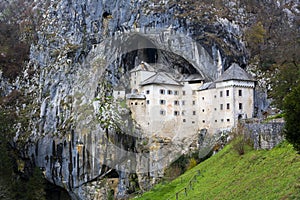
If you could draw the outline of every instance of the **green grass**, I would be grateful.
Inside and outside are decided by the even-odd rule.
[[[245,155],[239,156],[237,152],[233,150],[232,145],[228,145],[220,152],[187,172],[171,182],[164,184],[157,184],[151,191],[144,193],[142,197],[136,199],[150,200],[159,199],[175,199],[175,193],[188,186],[189,181],[200,169],[201,175],[197,177],[198,182],[193,182],[193,190],[188,189],[187,196],[182,191],[179,195],[179,200],[186,199],[190,200],[197,199],[223,199],[239,199],[256,199],[268,199],[272,200],[277,199],[300,199],[300,155],[295,152],[290,144],[285,142],[270,150],[254,150],[247,148]]]

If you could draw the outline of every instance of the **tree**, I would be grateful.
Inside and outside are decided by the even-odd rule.
[[[283,109],[283,101],[284,97],[292,91],[292,89],[298,85],[300,80],[300,65],[295,64],[297,63],[293,63],[289,62],[291,63],[285,63],[279,66],[277,65],[272,65],[275,69],[273,73],[273,77],[271,78],[271,82],[272,90],[269,92],[269,96],[273,99],[273,104],[279,109]]]
[[[300,125],[299,121],[300,111],[300,85],[296,87],[285,97],[283,105],[284,110],[285,114],[285,119],[286,123],[285,128],[285,136],[288,142],[290,142],[299,153],[300,153]]]

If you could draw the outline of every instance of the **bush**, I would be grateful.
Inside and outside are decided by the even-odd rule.
[[[287,95],[284,100],[283,104],[283,108],[285,113],[284,117],[286,122],[285,127],[285,136],[288,142],[290,142],[299,153],[300,151],[300,125],[299,121],[300,111],[300,85],[299,85],[293,89],[290,94]]]
[[[233,141],[232,139],[233,149],[240,155],[244,155],[245,153],[245,147],[248,146],[253,147],[253,143],[249,135],[249,134],[246,133],[241,123],[240,122],[237,126],[237,127],[232,133]]]
[[[189,162],[186,168],[187,168],[187,170],[194,168],[197,164],[197,162],[195,158],[191,158],[189,161]]]

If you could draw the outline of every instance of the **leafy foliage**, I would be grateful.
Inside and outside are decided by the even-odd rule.
[[[299,85],[293,89],[285,98],[284,100],[283,107],[285,112],[286,128],[285,134],[286,138],[294,147],[299,153],[300,151],[300,125],[299,121],[300,111],[300,85]]]
[[[273,99],[273,103],[277,108],[282,109],[283,107],[283,101],[284,97],[290,93],[294,87],[296,87],[300,82],[300,66],[295,63],[285,63],[279,66],[274,66],[275,69],[273,75],[271,79],[272,90],[269,93],[270,97]]]

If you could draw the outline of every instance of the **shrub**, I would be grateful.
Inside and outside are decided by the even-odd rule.
[[[186,168],[187,168],[187,170],[194,168],[197,164],[197,162],[195,158],[191,158],[189,161],[189,162]]]
[[[298,85],[298,86],[294,88],[290,94],[285,97],[283,105],[285,114],[284,117],[286,122],[285,129],[285,136],[288,142],[290,142],[299,153],[300,151],[300,125],[299,121],[300,111],[300,85]]]

